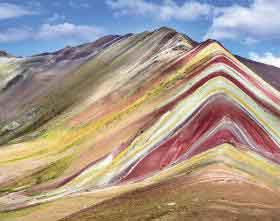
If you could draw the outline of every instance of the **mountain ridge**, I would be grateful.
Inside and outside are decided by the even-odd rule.
[[[133,35],[133,33],[127,33],[129,34],[121,35],[106,35],[99,38],[94,41],[77,45],[75,46],[67,46],[63,48],[57,50],[53,52],[43,52],[41,53],[28,56],[26,57],[33,57],[51,55],[57,55],[66,51],[73,50],[85,47],[96,47],[93,45],[97,45],[107,39],[111,39],[123,37],[128,37]],[[195,46],[202,43],[203,42],[198,42],[192,39],[187,35],[184,33],[177,32],[175,29],[165,26],[162,26],[154,31],[154,32],[159,31],[168,31],[175,32],[183,36],[187,40],[191,42]],[[274,66],[270,64],[266,64],[261,62],[255,61],[251,59],[238,55],[235,56],[243,63],[244,63],[248,64],[251,68],[254,65],[250,65],[251,62],[264,66],[264,70],[268,65],[267,69],[270,66],[276,68],[276,69],[280,69],[280,68]],[[7,52],[5,51],[1,51],[0,49],[0,57],[14,57]],[[22,55],[17,57],[22,58]],[[258,68],[261,69],[261,68],[262,67]],[[210,40],[212,39],[207,39]]]
[[[14,57],[8,53],[8,52],[0,50],[0,57]]]
[[[112,41],[117,39],[126,38],[131,36],[134,34],[130,33],[122,36],[120,35],[107,35],[100,38],[92,42],[86,43],[80,45],[74,46],[66,46],[66,47],[53,52],[45,52],[29,56],[27,57],[38,57],[47,56],[52,57],[52,62],[57,62],[65,60],[73,60],[88,56],[93,53],[96,47],[100,46],[104,43]],[[240,61],[254,71],[258,73],[271,84],[276,88],[280,90],[280,81],[277,77],[280,73],[280,68],[267,64],[259,62],[243,57],[239,55],[235,55]],[[164,26],[157,29],[152,32],[147,33],[160,32],[174,32],[181,36],[189,42],[194,47],[204,42],[198,42],[192,39],[185,34],[177,32],[175,29],[165,26]],[[0,51],[0,57],[15,57],[4,51]]]
[[[4,58],[0,63],[0,219],[7,221],[25,221],[40,217],[43,221],[103,219],[110,220],[157,218],[176,219],[203,217],[224,217],[225,212],[241,220],[255,220],[259,216],[273,219],[278,216],[280,189],[280,95],[277,71],[268,72],[271,68],[234,55],[219,42],[211,39],[198,43],[170,28],[163,27],[154,31],[122,36],[107,36],[96,42],[26,58]]]

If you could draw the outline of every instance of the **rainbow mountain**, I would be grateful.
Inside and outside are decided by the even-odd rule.
[[[28,57],[14,57],[5,52],[0,53],[0,221],[28,221],[32,220],[49,221],[130,220],[277,220],[280,213],[280,69],[233,55],[217,41],[209,40],[199,43],[170,28],[163,27],[154,31],[121,36],[115,35],[106,36],[94,42],[64,49],[51,53],[45,53]]]

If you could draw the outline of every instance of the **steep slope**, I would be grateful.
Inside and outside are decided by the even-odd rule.
[[[179,39],[179,34],[172,30],[164,29],[153,33],[144,33],[129,37],[129,35],[122,38],[117,36],[110,37],[102,40],[94,46],[84,45],[75,49],[67,48],[51,55],[37,56],[25,59],[20,59],[15,61],[10,65],[13,76],[9,75],[9,82],[21,75],[21,81],[7,91],[7,83],[5,86],[6,90],[0,96],[1,117],[2,125],[2,143],[6,142],[10,139],[32,129],[37,127],[74,103],[89,97],[93,90],[101,92],[95,94],[98,99],[107,95],[133,77],[142,72],[152,73],[156,71],[180,54],[183,49],[172,51],[170,48],[177,46],[177,41],[183,40],[183,38]],[[144,79],[136,79],[134,85]],[[82,54],[87,56],[75,60],[76,57],[80,57]],[[129,87],[137,87],[130,83]],[[163,49],[165,44],[168,50]],[[15,71],[20,69],[20,74]],[[145,79],[145,74],[140,75]],[[186,49],[191,46],[187,44]],[[92,56],[97,58],[92,60]],[[112,83],[115,88],[111,88]],[[161,54],[157,60],[158,54]],[[134,69],[137,65],[140,67]],[[88,55],[88,51],[92,52]]]
[[[279,203],[280,117],[280,93],[267,76],[230,53],[218,41],[208,40],[199,44],[174,30],[164,27],[155,31],[123,36],[107,36],[94,43],[82,45],[75,48],[69,47],[53,53],[46,53],[28,58],[7,58],[0,67],[3,85],[0,95],[0,108],[2,127],[0,157],[0,220],[31,220],[39,216],[43,220],[103,220],[122,219],[139,220],[156,218],[165,219],[202,218],[205,214],[211,218],[229,216],[244,220],[260,218],[272,219],[278,216]],[[14,80],[8,80],[20,75],[24,77]],[[135,209],[128,210],[129,205],[135,205]],[[253,196],[248,198],[244,193]]]
[[[87,47],[76,49],[72,56],[68,58],[66,54],[71,55],[71,54],[64,51],[44,56],[41,55],[27,58],[13,58],[4,60],[0,68],[3,72],[0,76],[4,76],[2,82],[2,91],[0,98],[1,126],[2,126],[0,143],[5,143],[10,139],[39,126],[46,121],[50,119],[67,107],[73,102],[69,97],[65,96],[63,102],[55,95],[59,94],[62,95],[72,85],[67,78],[75,78],[74,74],[81,64],[85,63],[90,57],[95,56],[96,53],[119,39],[121,37],[115,36],[105,38],[101,41],[91,46],[91,54],[87,53]]]
[[[238,56],[236,56],[238,60],[239,60],[248,67],[255,72],[261,77],[278,90],[280,89],[280,79],[279,77],[280,73],[280,69],[271,65],[267,65],[259,62],[253,61],[249,59]]]

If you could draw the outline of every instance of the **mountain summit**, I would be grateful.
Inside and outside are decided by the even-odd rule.
[[[1,51],[0,49],[0,57],[10,57],[12,56],[5,51]]]

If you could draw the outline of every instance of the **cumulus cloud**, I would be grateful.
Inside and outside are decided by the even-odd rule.
[[[66,16],[58,14],[59,13],[55,13],[47,19],[47,21],[52,23],[55,22],[60,21],[64,21],[66,18]]]
[[[133,1],[129,0],[106,0],[106,4],[112,9],[115,15],[119,16],[128,15],[149,16],[149,17],[165,21],[169,20],[188,21],[208,18],[211,24],[204,39],[211,38],[220,40],[223,39],[240,39],[242,43],[249,44],[254,44],[261,40],[280,39],[280,0],[250,0],[247,5],[239,5],[238,3],[228,6],[216,6],[215,4],[203,3],[197,0],[185,0],[181,5],[174,0],[165,0],[156,2],[152,1],[144,0]]]
[[[0,3],[0,20],[7,19],[15,18],[28,15],[32,15],[36,14],[36,12],[30,8],[28,7],[18,5],[10,3]]]
[[[59,24],[45,24],[41,25],[39,29],[35,30],[27,27],[19,28],[14,28],[3,31],[0,34],[0,42],[3,43],[14,42],[26,40],[30,39],[39,40],[43,40],[60,39],[78,41],[90,41],[102,36],[105,31],[101,28],[93,26],[85,25],[78,25],[66,22]]]
[[[280,57],[276,56],[270,52],[267,52],[262,55],[259,54],[254,52],[253,52],[249,53],[249,55],[250,59],[267,64],[275,66],[280,68]]]
[[[70,23],[65,22],[65,23],[53,25],[49,24],[43,24],[40,29],[36,36],[37,38],[42,39],[64,38],[70,38],[84,40],[91,40],[95,37],[101,34],[102,34],[103,30],[99,28],[94,26],[82,25],[77,25]]]
[[[235,39],[237,38],[250,39],[250,43],[261,39],[265,39],[280,38],[280,0],[255,0],[248,6],[232,5],[232,6],[221,8],[216,8],[215,13],[212,24],[205,38],[224,39]]]
[[[199,3],[198,1],[186,1],[181,5],[177,4],[174,0],[166,0],[159,4],[150,1],[142,0],[135,1],[125,0],[106,0],[106,4],[114,11],[116,16],[129,15],[137,15],[148,16],[153,17],[160,20],[170,20],[172,19],[185,21],[189,20],[193,20],[198,18],[208,16],[211,12],[211,6],[208,4]]]

